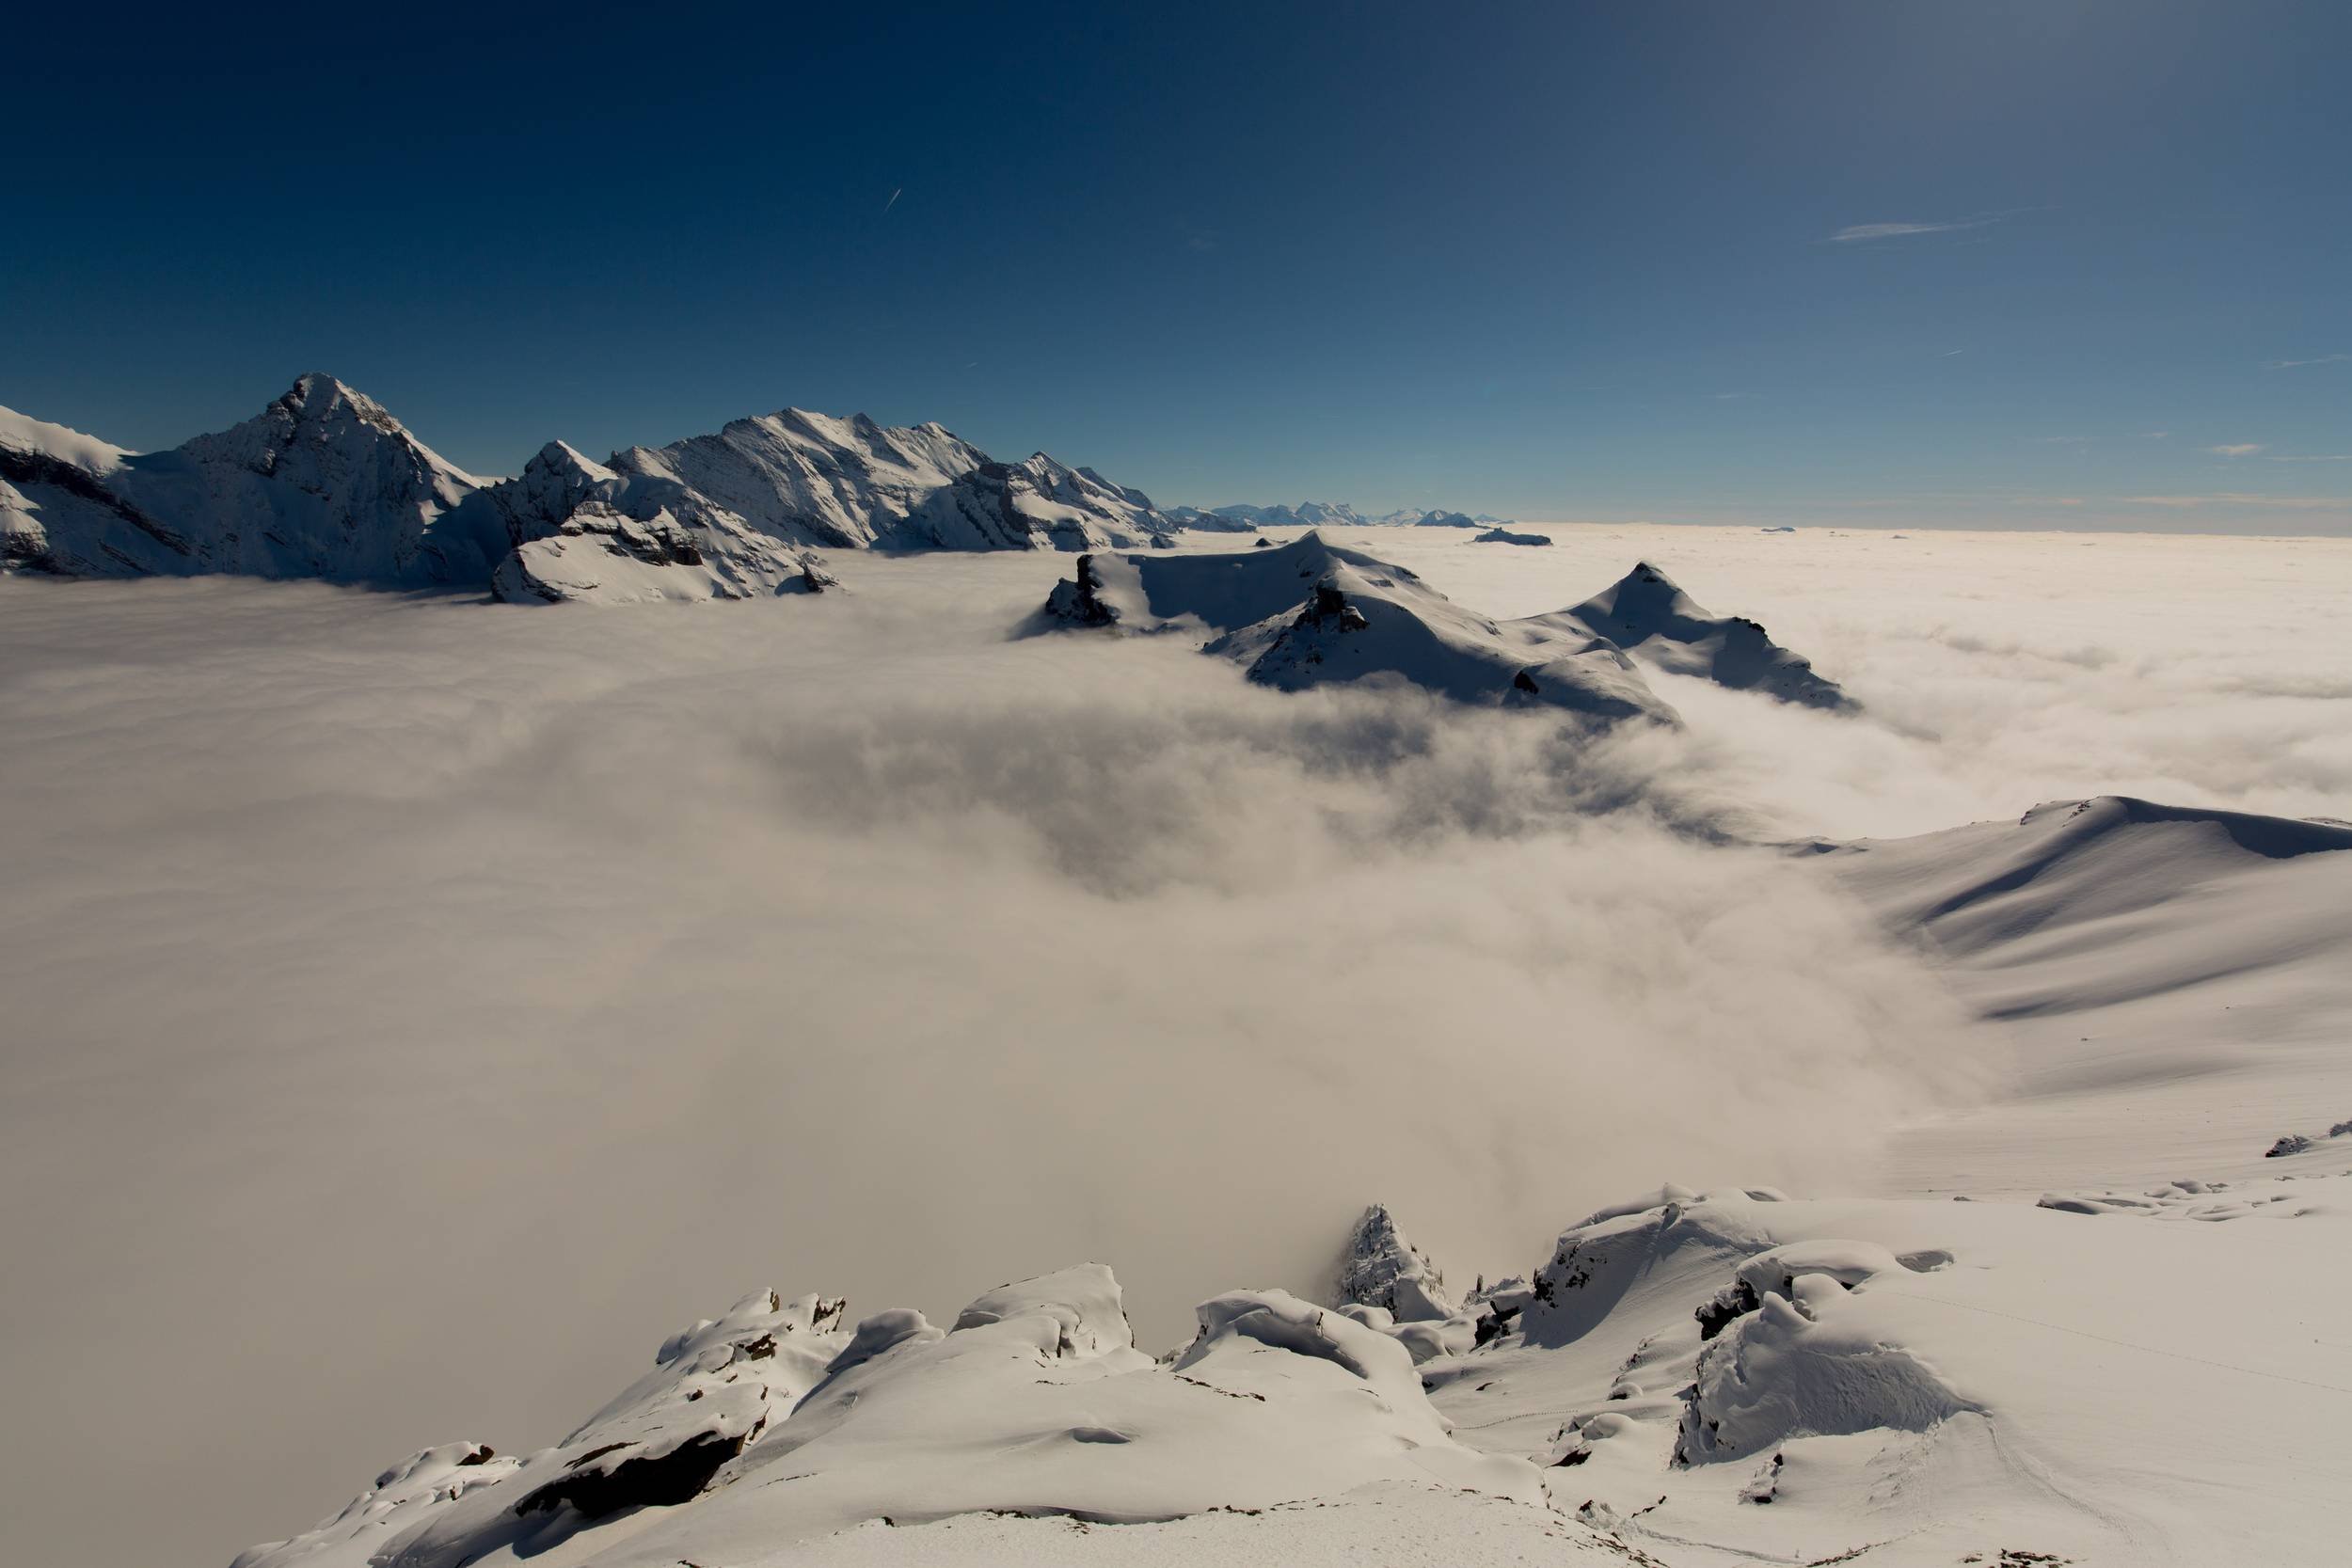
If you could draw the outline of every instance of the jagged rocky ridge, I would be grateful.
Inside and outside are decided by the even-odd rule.
[[[0,410],[0,568],[76,576],[182,576],[220,573],[405,587],[482,587],[515,602],[733,598],[828,587],[818,549],[1094,549],[1140,547],[1170,540],[1180,525],[1140,492],[1041,454],[1001,464],[935,423],[899,429],[787,408],[657,449],[633,447],[600,464],[561,442],[550,443],[515,478],[489,483],[450,466],[371,399],[326,375],[307,374],[254,420],[159,453],[135,454],[69,430]]]
[[[1856,705],[1800,657],[1772,642],[1754,621],[1708,616],[1646,562],[1601,595],[1573,610],[1501,622],[1456,606],[1405,567],[1328,542],[1312,531],[1283,546],[1261,539],[1252,550],[1175,557],[1087,553],[1048,596],[1041,617],[1044,626],[1197,636],[1206,652],[1242,663],[1251,681],[1287,690],[1364,679],[1401,680],[1468,704],[1563,708],[1604,722],[1639,717],[1672,725],[1679,718],[1643,680],[1629,649],[1668,670],[1813,706],[1852,710]]]

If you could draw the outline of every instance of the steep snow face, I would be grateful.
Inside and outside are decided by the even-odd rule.
[[[1140,547],[1172,536],[1176,526],[1155,509],[1142,492],[1110,483],[1089,468],[1072,468],[1040,451],[1017,466],[987,462],[926,497],[905,518],[887,529],[874,543],[895,548],[993,549],[1047,547],[1067,551]]]
[[[1201,1305],[1194,1342],[1161,1364],[1136,1351],[1111,1271],[1090,1263],[993,1290],[968,1306],[946,1332],[908,1308],[876,1313],[844,1333],[840,1303],[809,1296],[787,1305],[764,1291],[663,1343],[655,1369],[556,1447],[515,1462],[469,1443],[430,1449],[388,1471],[349,1507],[305,1535],[246,1552],[235,1568],[453,1568],[491,1558],[620,1565],[741,1560],[880,1519],[901,1525],[992,1511],[1116,1522],[1174,1519],[1222,1508],[1256,1509],[1382,1482],[1454,1487],[1533,1506],[1545,1497],[1532,1464],[1459,1447],[1426,1399],[1409,1355],[1391,1339],[1279,1291],[1230,1292]]]
[[[1670,724],[1679,721],[1616,647],[1569,620],[1555,617],[1500,623],[1456,606],[1408,570],[1325,541],[1317,531],[1284,546],[1212,556],[1083,556],[1076,574],[1048,596],[1046,617],[1067,625],[1209,636],[1203,651],[1242,663],[1253,682],[1286,690],[1367,679],[1397,679],[1466,704],[1558,708],[1603,721],[1645,718]]]
[[[122,562],[135,570],[135,557],[113,540],[124,537],[131,549],[185,555],[187,541],[123,501],[106,483],[131,453],[82,433],[0,408],[0,567],[30,571],[120,570],[108,551],[122,551]],[[96,569],[83,565],[93,558],[108,563]]]
[[[726,513],[761,533],[794,543],[849,547],[987,549],[1135,547],[1174,528],[1140,492],[1111,483],[1090,469],[1073,468],[1039,452],[1022,464],[1000,464],[936,424],[885,429],[862,414],[846,420],[789,408],[775,415],[736,421],[715,436],[694,437],[657,451],[638,447],[615,456],[612,467],[623,475],[672,483],[685,494],[671,506],[689,522],[704,520],[697,513]]]
[[[1644,562],[1612,587],[1566,612],[1630,652],[1672,673],[1700,676],[1730,689],[1761,690],[1782,701],[1828,710],[1857,711],[1859,706],[1834,682],[1813,672],[1808,660],[1772,641],[1760,624],[1739,617],[1717,617],[1701,608],[1658,569]]]
[[[253,420],[164,452],[132,456],[83,436],[62,441],[36,421],[17,420],[0,432],[0,473],[19,498],[8,505],[7,556],[16,565],[78,575],[187,575],[215,573],[407,585],[480,581],[491,566],[476,539],[436,525],[481,483],[438,457],[373,401],[328,376],[310,373]]]
[[[732,421],[716,435],[694,436],[660,449],[632,448],[614,456],[611,467],[621,474],[671,482],[693,499],[674,508],[691,522],[698,509],[724,511],[762,533],[800,545],[865,547],[877,544],[931,494],[983,466],[988,456],[936,424],[886,429],[861,413],[846,420],[789,407],[774,414]]]

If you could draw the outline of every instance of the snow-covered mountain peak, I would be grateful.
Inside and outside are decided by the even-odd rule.
[[[575,476],[588,480],[605,480],[614,477],[610,467],[588,457],[578,449],[560,439],[548,441],[529,462],[523,471]]]
[[[1855,711],[1860,707],[1837,684],[1815,673],[1807,659],[1772,641],[1760,624],[1743,617],[1712,615],[1654,564],[1642,561],[1610,588],[1561,614],[1581,622],[1639,657],[1674,673],[1696,675],[1735,689],[1758,689],[1785,702],[1834,711]]]
[[[249,420],[165,451],[134,455],[35,421],[18,420],[14,436],[41,449],[20,453],[0,475],[10,487],[0,499],[0,556],[20,568],[71,575],[189,575],[211,573],[389,583],[486,579],[491,562],[438,527],[482,483],[439,456],[373,401],[328,375],[306,374]]]
[[[262,475],[274,475],[297,451],[311,454],[299,483],[347,477],[363,465],[383,467],[387,478],[421,486],[446,508],[481,485],[481,482],[436,453],[376,401],[323,372],[302,375],[259,415],[221,432],[195,437],[177,450],[199,462],[234,462]]]
[[[1401,681],[1453,700],[1483,705],[1534,706],[1564,710],[1603,722],[1639,717],[1673,725],[1679,719],[1646,685],[1622,652],[1569,616],[1499,622],[1452,602],[1410,570],[1327,541],[1318,530],[1287,543],[1220,554],[1085,556],[1074,577],[1055,588],[1043,610],[1046,623],[1209,637],[1202,651],[1243,664],[1251,682],[1285,690],[1360,680]]]
[[[1366,1210],[1351,1235],[1336,1288],[1340,1302],[1384,1309],[1400,1322],[1428,1322],[1451,1318],[1458,1308],[1445,1292],[1442,1275],[1431,1260],[1407,1240],[1385,1205],[1375,1204]]]
[[[295,418],[327,418],[342,412],[387,432],[405,432],[397,420],[380,404],[338,378],[322,372],[310,372],[298,376],[289,390],[273,403],[273,407],[281,406]]]

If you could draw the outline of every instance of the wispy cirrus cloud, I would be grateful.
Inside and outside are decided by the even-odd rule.
[[[2256,455],[2265,451],[2266,443],[2228,443],[2210,446],[2204,450],[2214,454],[2233,459]]]
[[[2265,370],[2279,370],[2352,362],[2352,353],[2333,353],[2308,358],[2273,360],[2265,363]]]
[[[1829,243],[1844,244],[1969,230],[1985,227],[1999,221],[1997,215],[1962,220],[1936,222],[1880,222],[1847,226],[1827,237]]]

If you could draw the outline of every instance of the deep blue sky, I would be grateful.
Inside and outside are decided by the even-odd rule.
[[[498,474],[557,435],[593,451],[672,439],[787,404],[946,424],[1002,456],[1041,447],[1178,502],[1342,499],[1370,507],[1438,503],[1518,516],[2351,531],[2352,438],[2352,6],[2154,0],[1695,5],[1311,6],[657,8],[607,27],[570,8],[320,7],[271,13],[82,16],[54,7],[11,25],[9,242],[0,255],[0,403],[145,449],[248,417],[303,369],[326,369],[374,394],[453,461]],[[1841,241],[1862,225],[1952,226]]]

